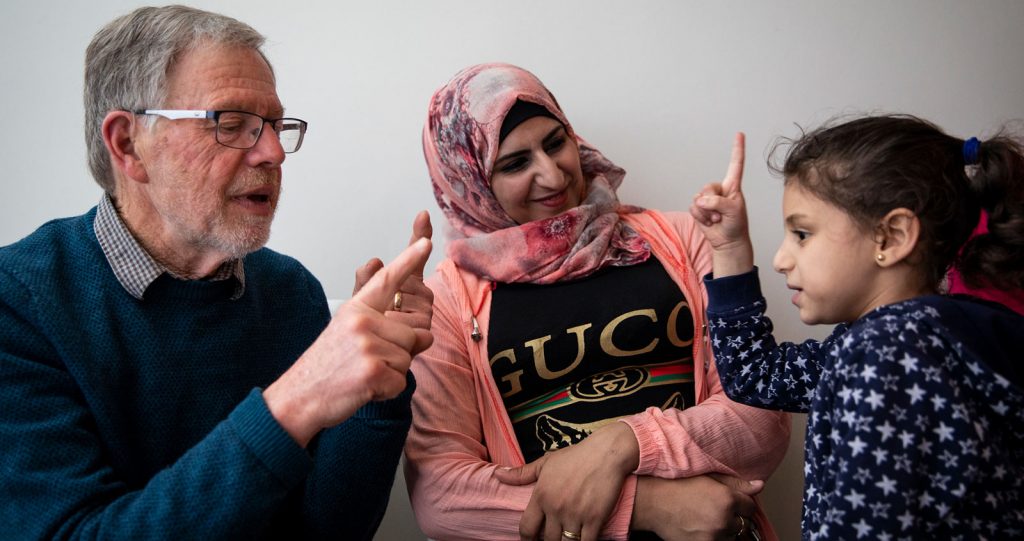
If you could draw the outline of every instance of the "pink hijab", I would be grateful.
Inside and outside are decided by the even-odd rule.
[[[605,266],[628,266],[645,261],[651,252],[648,243],[619,219],[619,214],[637,212],[642,209],[619,204],[615,191],[625,177],[625,171],[612,163],[575,133],[552,95],[537,78],[527,71],[509,64],[493,63],[472,66],[461,71],[435,92],[430,101],[423,137],[424,152],[436,198],[452,229],[447,252],[457,265],[487,279],[500,282],[551,283],[585,276]],[[586,183],[586,198],[580,205],[555,217],[518,224],[503,210],[490,188],[490,180],[499,145],[499,131],[505,116],[518,99],[543,106],[562,123],[578,144],[582,169]]]

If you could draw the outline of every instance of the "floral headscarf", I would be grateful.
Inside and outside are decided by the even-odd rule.
[[[448,254],[459,266],[485,278],[500,282],[551,283],[585,276],[605,266],[628,266],[645,261],[651,252],[648,243],[619,219],[619,213],[640,212],[639,208],[620,204],[615,193],[626,173],[575,134],[553,96],[536,77],[527,71],[509,64],[492,63],[468,67],[435,92],[430,102],[423,137],[424,152],[437,201],[452,227],[452,238],[448,244]],[[502,209],[491,188],[490,181],[499,146],[499,132],[505,116],[518,99],[545,107],[577,142],[586,186],[586,197],[580,205],[554,217],[518,224]]]

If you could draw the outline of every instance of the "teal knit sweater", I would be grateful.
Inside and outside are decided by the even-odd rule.
[[[322,433],[303,451],[272,418],[259,391],[285,371],[320,333],[330,319],[321,284],[296,261],[265,248],[245,257],[246,289],[241,298],[231,301],[232,282],[180,281],[165,275],[152,284],[141,302],[128,294],[114,277],[93,232],[94,209],[83,216],[53,221],[17,243],[0,250],[0,539],[76,538],[135,539],[371,538],[384,513],[411,416],[409,404],[413,383],[395,400],[369,404],[343,424]]]

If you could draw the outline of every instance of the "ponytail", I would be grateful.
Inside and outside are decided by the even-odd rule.
[[[976,236],[966,242],[956,263],[956,267],[967,285],[978,288],[992,286],[1001,289],[1024,290],[1024,150],[1019,142],[1003,133],[977,145],[977,164],[968,166],[970,187],[987,216],[987,232]]]

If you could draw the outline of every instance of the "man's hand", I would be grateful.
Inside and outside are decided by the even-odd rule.
[[[420,333],[429,331],[414,328],[404,321],[385,316],[385,312],[391,309],[397,290],[415,273],[421,273],[431,251],[431,241],[425,237],[411,244],[388,265],[376,272],[336,313],[327,327],[292,367],[264,391],[263,396],[271,413],[286,431],[303,447],[321,430],[341,423],[368,401],[394,398],[405,388],[407,371],[414,351],[426,340]]]
[[[432,317],[433,292],[423,283],[425,261],[413,272],[400,287],[401,306],[396,310],[394,297],[386,316],[403,322],[416,329],[417,341],[412,353],[413,357],[428,348],[433,343],[433,337],[430,332]],[[432,225],[427,211],[421,211],[414,219],[412,235],[410,239],[410,245],[422,238],[430,239],[432,235]],[[383,265],[380,259],[373,258],[357,271],[353,292],[354,296]]]
[[[737,133],[734,143],[730,163],[725,177],[722,182],[705,185],[695,197],[689,210],[712,247],[714,276],[721,277],[749,272],[753,267],[753,251],[749,235],[747,215],[742,189],[742,182],[745,154],[745,137],[743,133]]]

